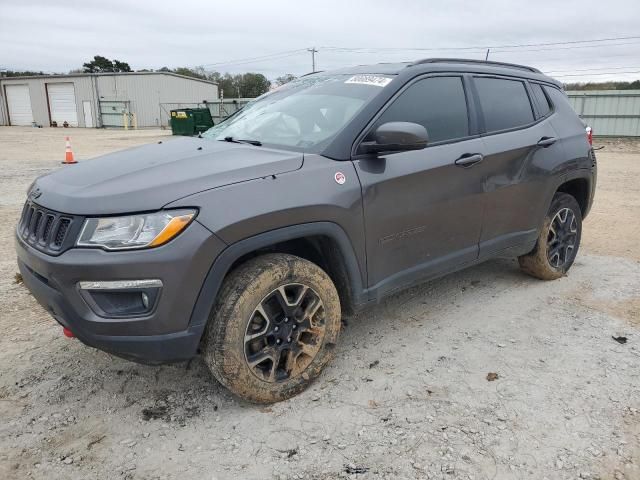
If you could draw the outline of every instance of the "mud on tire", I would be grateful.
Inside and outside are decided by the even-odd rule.
[[[327,274],[314,263],[292,255],[282,254],[266,254],[247,261],[230,273],[223,283],[218,300],[212,311],[203,341],[203,357],[213,375],[237,396],[256,403],[272,403],[292,397],[305,389],[318,375],[331,358],[338,338],[341,324],[341,311],[339,298],[335,286]]]
[[[582,222],[581,209],[573,196],[565,193],[556,193],[544,221],[535,246],[531,252],[518,258],[521,269],[531,276],[544,280],[553,280],[561,277],[566,274],[576,258],[581,238]]]

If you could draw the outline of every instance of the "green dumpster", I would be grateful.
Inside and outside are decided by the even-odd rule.
[[[170,119],[172,131],[173,135],[177,135],[192,136],[205,131],[214,125],[210,112],[208,108],[188,108],[186,109],[176,109],[170,111],[171,118]]]

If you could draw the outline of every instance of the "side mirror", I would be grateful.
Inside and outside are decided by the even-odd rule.
[[[374,133],[374,142],[363,142],[360,147],[365,153],[386,152],[397,152],[423,149],[427,146],[428,140],[428,134],[426,128],[422,125],[409,122],[389,122],[379,126]]]

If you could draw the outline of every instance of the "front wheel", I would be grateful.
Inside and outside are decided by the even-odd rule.
[[[519,257],[519,264],[523,271],[537,278],[544,280],[551,280],[559,278],[566,274],[576,258],[581,238],[582,222],[582,216],[580,207],[574,197],[565,193],[556,193],[546,216],[535,247],[530,253]]]
[[[302,258],[284,254],[267,254],[248,261],[229,274],[222,286],[217,304],[212,313],[204,340],[204,360],[216,378],[238,396],[256,403],[270,403],[290,398],[305,389],[330,359],[337,341],[341,324],[341,310],[338,294],[332,281],[320,267]]]

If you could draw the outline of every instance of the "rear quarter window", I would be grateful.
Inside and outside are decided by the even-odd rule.
[[[533,122],[534,118],[532,107],[524,83],[518,80],[514,80],[484,77],[476,77],[475,82],[487,132],[492,132],[520,127]]]
[[[551,113],[552,107],[540,84],[530,83],[535,100],[541,117],[544,117]]]

